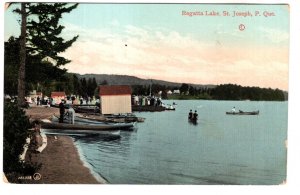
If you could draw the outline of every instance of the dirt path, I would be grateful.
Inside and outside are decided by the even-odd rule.
[[[36,153],[32,151],[28,150],[26,156],[26,160],[29,160],[30,156],[32,162],[41,163],[42,166],[38,173],[39,173],[42,179],[36,180],[32,179],[25,182],[27,183],[35,183],[58,184],[94,184],[105,183],[105,181],[101,182],[97,181],[88,168],[84,166],[82,161],[81,161],[77,150],[75,146],[71,137],[67,136],[53,136],[47,135],[47,147],[40,153]],[[27,116],[29,116],[31,121],[38,119],[49,119],[54,114],[59,115],[59,109],[50,107],[35,106],[25,110]]]

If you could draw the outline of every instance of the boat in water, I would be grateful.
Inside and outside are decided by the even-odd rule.
[[[259,115],[259,111],[245,112],[240,110],[237,112],[232,112],[234,111],[226,112],[227,115]]]
[[[194,119],[196,118],[189,118],[188,120],[190,123],[197,124],[198,122],[198,118]]]

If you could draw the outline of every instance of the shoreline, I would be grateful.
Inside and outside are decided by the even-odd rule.
[[[31,179],[24,181],[25,183],[42,184],[105,184],[108,182],[98,174],[94,173],[91,167],[89,167],[87,161],[86,163],[83,156],[80,152],[80,148],[77,147],[72,137],[65,135],[47,135],[47,141],[48,139],[47,147],[40,153],[38,153],[28,150],[26,154],[26,161],[31,160],[32,163],[41,163],[42,165],[41,169],[37,172],[41,175],[41,179],[37,180]],[[55,108],[50,108],[39,106],[35,106],[25,110],[27,116],[30,117],[30,121],[35,120],[49,119],[53,114],[58,114],[59,109]]]
[[[75,148],[76,146],[77,152],[78,154],[80,159],[83,164],[84,167],[88,168],[90,172],[95,179],[102,184],[109,184],[109,182],[100,174],[99,174],[93,170],[92,166],[90,166],[83,154],[82,150],[81,149],[78,144],[77,145],[74,141],[74,138],[71,138],[73,142],[74,146]]]

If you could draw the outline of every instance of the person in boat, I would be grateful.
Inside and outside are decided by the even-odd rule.
[[[234,106],[231,111],[234,113],[236,112],[236,110]]]
[[[75,111],[71,105],[68,110],[68,116],[69,122],[70,124],[74,124],[75,116]]]
[[[64,100],[62,99],[59,105],[60,114],[59,123],[63,123],[64,115],[65,115],[65,111]]]
[[[189,121],[190,119],[191,121],[193,117],[193,113],[191,109],[188,116]]]
[[[193,115],[193,118],[192,118],[195,122],[198,118],[198,116],[197,111],[196,109]]]

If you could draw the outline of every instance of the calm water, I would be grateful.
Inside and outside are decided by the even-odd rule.
[[[122,131],[119,139],[97,137],[85,137],[75,138],[75,143],[86,162],[96,174],[100,174],[112,184],[281,184],[286,178],[286,160],[287,152],[285,146],[285,141],[287,137],[287,102],[263,102],[241,101],[222,101],[182,100],[177,102],[176,111],[154,112],[148,112],[134,113],[138,116],[146,118],[145,122],[136,124],[137,129],[133,131]],[[226,115],[225,112],[231,110],[232,106],[245,111],[259,110],[260,114],[256,116],[238,116]],[[190,109],[197,110],[199,115],[199,120],[197,125],[192,124],[187,121],[187,115]],[[174,101],[164,101],[169,104]]]

